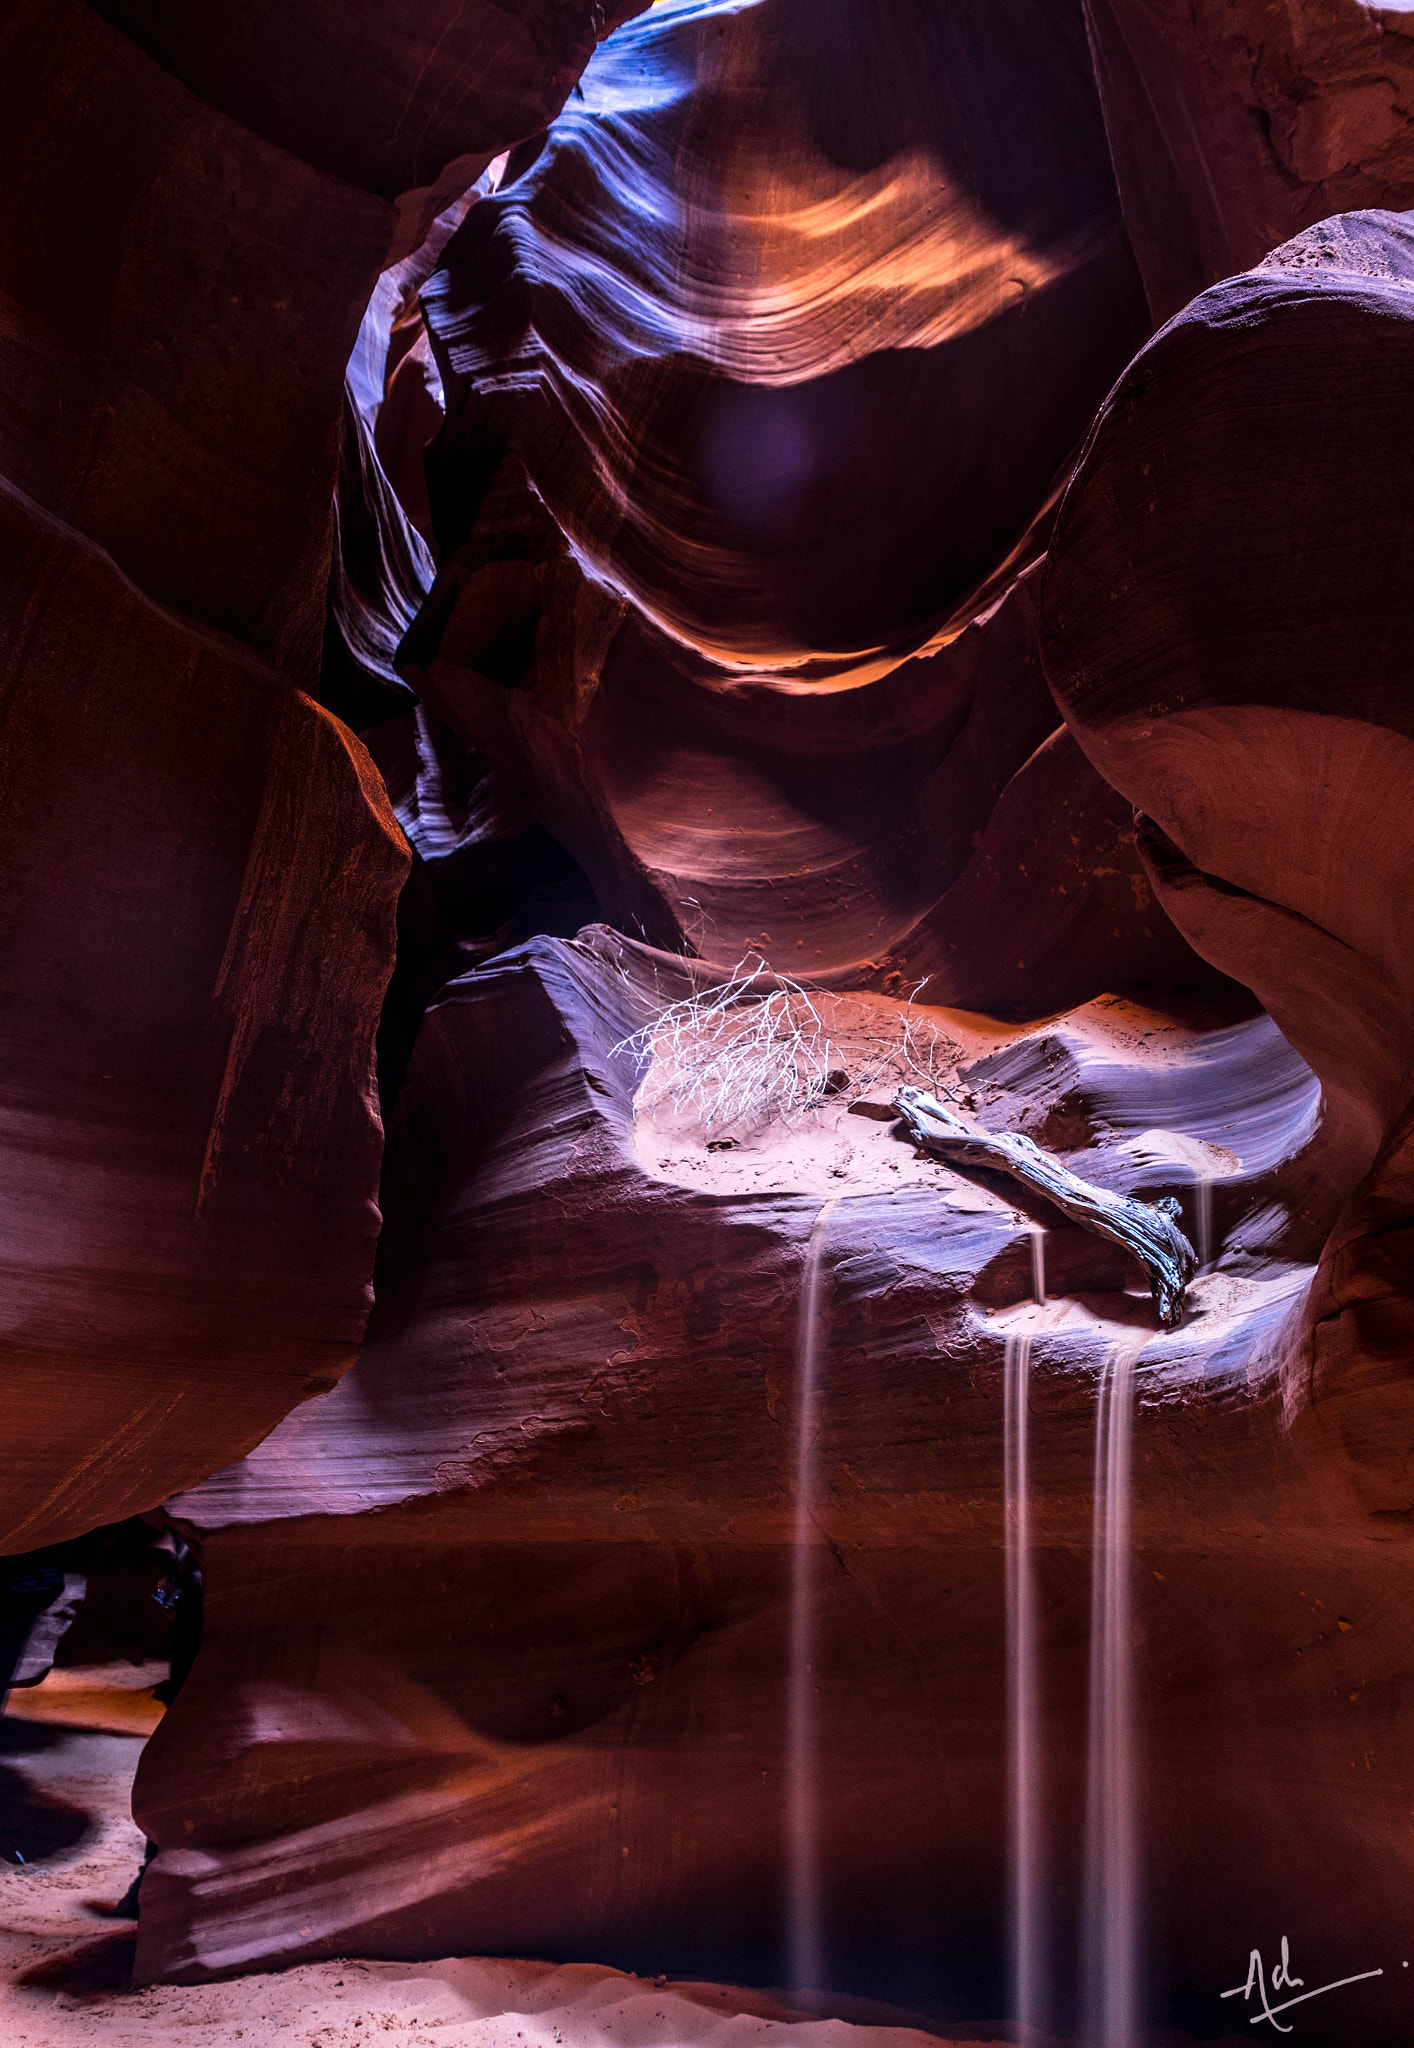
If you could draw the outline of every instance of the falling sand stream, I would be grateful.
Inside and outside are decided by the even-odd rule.
[[[1194,1178],[1195,1231],[1194,1240],[1197,1257],[1197,1275],[1205,1274],[1211,1269],[1214,1253],[1212,1217],[1212,1176],[1204,1169],[1195,1169]]]
[[[825,1289],[822,1252],[833,1199],[822,1206],[816,1217],[805,1254],[796,1347],[796,1436],[794,1456],[794,1524],[791,1572],[787,1717],[787,1859],[788,1903],[787,1956],[788,1982],[794,1989],[819,1988],[825,1983],[821,1910],[818,1777],[819,1757],[815,1678],[818,1545],[813,1541],[819,1428],[819,1387]]]
[[[1097,1418],[1094,1492],[1083,1980],[1085,2039],[1096,2048],[1132,2048],[1138,2014],[1138,1860],[1130,1568],[1130,1506],[1134,1373],[1147,1336],[1137,1331],[1112,1342],[1102,1368]],[[819,1740],[816,1677],[819,1545],[815,1540],[822,1361],[826,1335],[824,1246],[832,1200],[816,1215],[804,1258],[797,1337],[787,1717],[787,1980],[794,1989],[824,1988],[819,1803]],[[1004,1470],[1008,1744],[1008,1933],[1011,2017],[1025,2028],[1040,2030],[1049,2016],[1042,1851],[1042,1755],[1035,1578],[1030,1525],[1028,1419],[1032,1339],[1020,1333],[1007,1336],[1004,1357]],[[1037,1228],[1031,1236],[1033,1295],[1045,1301],[1045,1233]]]
[[[1040,1754],[1034,1570],[1031,1553],[1028,1484],[1028,1410],[1031,1336],[1011,1335],[1006,1338],[1004,1365],[1004,1457],[1008,1740],[1008,1936],[1011,2014],[1025,2026],[1040,2026],[1043,2000],[1041,1980],[1044,1933],[1039,1916],[1041,1896]]]
[[[1040,2027],[1043,2019],[1044,1929],[1039,1915],[1043,1889],[1041,1866],[1041,1752],[1038,1686],[1035,1576],[1031,1549],[1028,1456],[1028,1414],[1032,1336],[1015,1332],[1005,1339],[1003,1416],[1005,1587],[1007,1642],[1008,1837],[1008,1945],[1011,2016],[1025,2026]],[[1038,1305],[1045,1301],[1045,1230],[1031,1226],[1032,1293]]]
[[[1085,2039],[1096,2048],[1133,2048],[1137,2021],[1139,1917],[1135,1712],[1131,1604],[1130,1509],[1135,1366],[1146,1337],[1136,1332],[1113,1342],[1102,1369],[1097,1420],[1092,1549],[1092,1587],[1085,1877],[1084,1975]]]

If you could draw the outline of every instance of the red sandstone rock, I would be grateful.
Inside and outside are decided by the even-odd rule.
[[[252,1456],[175,1504],[202,1535],[211,1631],[195,1672],[145,1757],[136,1810],[163,1847],[144,1888],[139,1975],[190,1979],[297,1957],[493,1948],[775,1977],[782,1916],[785,1669],[801,1264],[822,1197],[791,1188],[788,1146],[758,1192],[713,1193],[656,1168],[632,1124],[633,1065],[610,1049],[640,1014],[633,987],[670,996],[689,970],[600,934],[568,945],[540,940],[453,985],[428,1014],[401,1100],[387,1183],[390,1233],[369,1346],[337,1390],[291,1415]],[[1295,1942],[1372,1940],[1397,1894],[1328,1784],[1352,1738],[1342,1681],[1358,1664],[1377,1718],[1397,1681],[1404,1633],[1386,1588],[1406,1567],[1351,1535],[1340,1488],[1295,1462],[1281,1432],[1280,1330],[1310,1270],[1292,1260],[1329,1226],[1308,1167],[1322,1140],[1312,1078],[1261,1018],[1223,1031],[1167,1033],[1158,1052],[1101,1041],[1095,1017],[973,1069],[975,1092],[1064,1121],[1087,1170],[1192,1201],[1194,1156],[1214,1163],[1231,1265],[1199,1286],[1184,1330],[1150,1339],[1141,1369],[1135,1504],[1146,1728],[1146,1862],[1173,1983],[1215,1998],[1236,1911],[1283,1910]],[[1153,1323],[1142,1280],[1111,1246],[1061,1226],[1046,1241],[1055,1302],[1030,1309],[1030,1231],[1007,1209],[957,1207],[961,1182],[944,1173],[837,1202],[822,1226],[829,1279],[820,1460],[819,1684],[827,1918],[845,1982],[956,2015],[990,1999],[1002,1894],[1000,1364],[1005,1329],[1035,1329],[1035,1513],[1044,1549],[1051,1868],[1063,1882],[1081,1813],[1095,1370],[1117,1332]],[[1319,1615],[1298,1601],[1320,1551],[1316,1595],[1364,1631],[1318,1643]],[[1397,1755],[1380,1748],[1378,1776],[1356,1793],[1373,1811],[1409,1790]],[[1292,1868],[1340,1873],[1334,1890],[1293,1885]],[[1234,1868],[1229,1829],[1262,1842]],[[1229,1826],[1195,1827],[1220,1796]]]
[[[1029,594],[1015,576],[1042,543],[1053,475],[1140,318],[1076,23],[1028,9],[954,21],[905,5],[885,24],[833,25],[833,56],[865,84],[842,103],[790,0],[736,12],[644,18],[600,55],[536,161],[465,218],[421,294],[451,415],[427,453],[440,573],[398,663],[425,701],[503,774],[585,871],[608,918],[655,943],[730,962],[755,946],[784,970],[1025,1017],[1122,985],[1190,980],[1202,970],[1154,905],[1133,850],[1129,815],[1061,732],[1036,662]],[[424,373],[408,358],[407,433],[425,436]],[[1030,123],[1037,152],[1017,165],[1004,138],[1006,120]],[[386,405],[377,430],[384,463],[408,466]],[[969,66],[988,91],[961,94]]]
[[[22,1550],[156,1504],[178,1471],[194,1477],[256,1441],[295,1401],[330,1384],[355,1356],[368,1306],[381,1130],[372,1089],[371,1050],[406,854],[372,763],[345,730],[240,646],[187,625],[142,597],[101,550],[9,493],[0,502],[7,597],[0,640],[6,707],[4,936],[0,964],[7,1047],[0,1173],[6,1201],[4,1541]]]
[[[394,652],[432,582],[433,568],[425,545],[406,519],[379,462],[370,433],[351,392],[346,392],[339,476],[334,500],[335,526],[328,597],[329,612],[320,682],[322,698],[356,729],[374,727],[391,712],[410,710],[416,701],[393,669]]]
[[[397,202],[400,217],[395,259],[415,251],[436,214],[509,145],[538,133],[557,112],[604,32],[645,4],[645,0],[518,0],[514,7],[487,0],[457,7],[446,0],[364,0],[332,12],[325,0],[241,0],[214,15],[196,14],[179,0],[102,0],[97,9],[203,100],[287,153],[344,183]]]
[[[451,411],[437,454],[434,515],[450,536],[471,519],[490,444],[510,445],[573,545],[668,629],[710,653],[824,678],[836,657],[917,639],[989,580],[1038,515],[1097,401],[1145,330],[1142,294],[1123,228],[1079,13],[1019,0],[962,12],[906,0],[867,16],[802,0],[763,0],[750,8],[650,13],[620,32],[593,63],[533,166],[467,217],[422,296]]]
[[[1127,224],[1157,320],[1167,319],[1204,288],[1255,263],[1297,231],[1342,210],[1414,205],[1414,27],[1407,9],[1352,0],[1321,0],[1320,6],[1235,6],[1223,0],[1084,0],[1096,69]]]
[[[593,0],[548,0],[534,8],[429,4],[340,13],[305,5],[227,9],[19,0],[0,29],[0,162],[9,206],[0,266],[0,471],[4,484],[7,861],[3,1042],[8,1126],[0,1173],[16,1211],[7,1241],[9,1414],[0,1541],[21,1549],[122,1516],[248,1447],[303,1394],[331,1382],[355,1354],[367,1308],[380,1138],[370,1063],[406,855],[366,753],[292,685],[318,686],[344,369],[379,269],[496,153],[545,126],[606,22]]]
[[[1409,1265],[1408,1114],[1414,1083],[1414,996],[1407,874],[1414,728],[1407,674],[1411,590],[1405,479],[1414,456],[1408,389],[1414,370],[1414,217],[1375,213],[1347,215],[1308,230],[1253,271],[1202,295],[1143,352],[1103,410],[1063,510],[1044,581],[1044,660],[1073,732],[1104,776],[1149,817],[1141,843],[1161,901],[1201,953],[1246,980],[1318,1074],[1344,1139],[1346,1188],[1370,1170],[1323,1261],[1293,1364],[1302,1393],[1344,1441],[1353,1472],[1372,1508],[1402,1514],[1414,1498],[1398,1416],[1409,1411],[1407,1308],[1397,1274]]]
[[[869,985],[1006,1016],[1036,1016],[1117,986],[1194,980],[1203,970],[1154,904],[1133,848],[1129,809],[1099,779],[1061,729],[1037,664],[1031,604],[1025,581],[956,636],[909,659],[879,663],[826,690],[791,685],[783,676],[727,676],[620,602],[567,558],[533,493],[499,476],[488,549],[514,541],[524,552],[471,566],[464,548],[443,571],[402,655],[402,671],[443,719],[497,765],[588,875],[600,905],[619,927],[729,963],[755,947],[781,968],[841,986]]]
[[[244,639],[304,687],[317,681],[343,366],[397,218],[389,202],[312,167],[204,103],[79,0],[41,0],[10,10],[0,43],[0,160],[12,207],[0,259],[0,281],[11,309],[0,344],[1,469],[13,485],[108,551],[125,574],[158,603]]]
[[[144,1890],[141,1974],[194,1978],[300,1956],[504,1948],[771,1976],[782,1895],[783,1718],[801,1264],[823,1197],[787,1170],[703,1186],[634,1119],[626,1033],[704,970],[603,934],[506,953],[552,832],[619,923],[714,954],[760,944],[785,968],[1033,1017],[1120,981],[1196,978],[1155,898],[1208,959],[1256,987],[1299,1052],[1262,1017],[1100,1049],[1093,1014],[1029,1034],[968,1072],[984,1120],[1035,1127],[1103,1184],[1198,1202],[1206,1172],[1222,1259],[1184,1328],[1145,1346],[1136,1463],[1150,1905],[1180,1997],[1211,2001],[1241,1970],[1240,1913],[1342,1954],[1398,1941],[1411,1775],[1393,1741],[1407,1648],[1404,1526],[1410,1071],[1404,884],[1408,228],[1384,215],[1329,223],[1192,308],[1144,353],[1105,408],[1063,515],[1045,590],[1045,688],[1029,577],[1075,437],[1144,326],[1077,16],[1043,7],[834,13],[790,1],[647,21],[596,67],[570,114],[463,223],[426,295],[451,417],[417,483],[437,403],[429,365],[370,309],[352,377],[334,612],[365,672],[382,680],[429,568],[402,521],[425,525],[443,558],[403,666],[429,700],[374,741],[421,865],[402,914],[408,1022],[441,981],[397,1108],[376,1319],[348,1377],[364,1314],[378,1139],[368,1056],[402,855],[366,755],[294,689],[316,669],[341,371],[378,261],[405,251],[494,149],[546,127],[599,20],[587,6],[355,13],[335,46],[312,5],[223,16],[116,4],[13,19],[7,139],[24,205],[4,282],[17,311],[0,356],[14,470],[11,921],[17,1545],[93,1523],[231,1463],[176,1504],[204,1545],[209,1638],[144,1767],[138,1809],[162,1847]],[[1008,1332],[1034,1338],[1055,1929],[1070,1944],[1080,1809],[1096,1368],[1150,1313],[1120,1254],[1062,1226],[1046,1240],[1053,1303],[1029,1307],[1031,1233],[1016,1213],[914,1167],[823,1218],[827,1296],[817,1590],[826,1913],[842,1976],[936,2010],[994,1999],[1002,1894],[1000,1359]],[[1089,8],[1120,185],[1155,304],[1259,252],[1337,190],[1389,198],[1405,177],[1396,16],[1278,27],[1234,88],[1244,35],[1200,17],[1162,51],[1136,1]],[[1178,110],[1228,162],[1272,152],[1204,209]],[[1145,90],[1172,158],[1135,163]],[[56,220],[87,236],[55,276]],[[1405,2039],[1389,2004],[1361,2039]]]
[[[435,540],[422,454],[441,427],[444,415],[441,381],[425,331],[400,359],[390,378],[386,396],[380,411],[375,445],[409,524],[430,544]]]

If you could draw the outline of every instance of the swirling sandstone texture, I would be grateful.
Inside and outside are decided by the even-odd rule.
[[[1153,903],[1132,847],[1130,817],[1060,729],[1036,659],[1028,569],[1042,544],[1058,480],[1093,408],[1145,329],[1144,298],[1122,222],[1079,12],[1017,0],[984,11],[908,1],[877,11],[767,0],[750,7],[682,7],[642,17],[608,43],[541,149],[460,225],[421,293],[448,418],[426,454],[438,578],[397,664],[438,718],[515,785],[623,930],[729,962],[750,947],[825,981],[897,989],[928,980],[928,998],[1019,1017],[1061,1007],[1108,987],[1202,973]],[[417,420],[429,385],[408,357],[390,380],[387,409],[406,375]],[[392,411],[384,411],[379,446],[393,464]]]
[[[437,459],[447,532],[476,507],[445,461],[476,462],[494,438],[516,449],[556,522],[655,618],[695,644],[768,664],[855,651],[925,626],[980,584],[1024,531],[1145,320],[1077,12],[1020,1],[946,11],[908,0],[868,14],[796,0],[760,0],[755,6],[678,8],[639,20],[607,46],[531,167],[467,218],[423,296],[452,417]]]
[[[1157,321],[1169,318],[1199,291],[1254,264],[1298,231],[1345,209],[1414,205],[1414,25],[1407,6],[1370,0],[1320,0],[1320,5],[1234,6],[1227,0],[1084,0],[1096,71],[1128,226]]]
[[[674,0],[618,32],[592,0],[384,4],[19,0],[0,32],[0,153],[17,199],[0,259],[6,813],[4,1075],[8,1543],[24,1549],[170,1498],[205,1570],[207,1640],[142,1763],[135,1810],[160,1850],[143,1883],[138,1975],[187,1980],[317,1956],[514,1952],[769,1981],[783,1969],[791,1583],[810,1612],[826,1951],[835,1984],[950,2017],[1002,2009],[1005,1900],[1003,1371],[1030,1341],[1046,1795],[1043,1865],[1059,2013],[1074,2009],[1091,1623],[1097,1382],[1135,1355],[1134,1592],[1143,1784],[1140,1854],[1156,2017],[1211,2028],[1264,1927],[1352,1967],[1402,1942],[1414,1779],[1399,1720],[1408,1660],[1413,1064],[1407,888],[1411,221],[1333,206],[1409,199],[1407,24],[1393,8],[1180,8],[1162,0]],[[1164,1332],[1124,1251],[912,1154],[844,1101],[718,1149],[651,1112],[631,1034],[750,949],[814,983],[851,1084],[930,1007],[969,1115],[1047,1146],[1098,1188],[1177,1200],[1203,1264],[1181,1327]],[[800,1303],[808,1261],[820,1272],[818,1392],[807,1402]],[[1360,2007],[1362,2042],[1407,2041],[1396,1987]],[[1347,2014],[1312,2007],[1305,2039],[1348,2043]]]
[[[850,1172],[811,1183],[797,1139],[723,1158],[736,1179],[692,1182],[633,1108],[636,1063],[616,1047],[651,1004],[682,991],[687,970],[600,930],[513,950],[448,987],[428,1013],[399,1103],[388,1170],[389,1230],[369,1344],[337,1390],[293,1413],[253,1455],[174,1505],[203,1538],[210,1632],[193,1675],[143,1758],[135,1811],[162,1849],[144,1884],[139,1974],[193,1979],[296,1957],[456,1952],[596,1954],[630,1967],[778,1980],[784,1917],[786,1656],[799,1430],[817,1429],[812,1584],[828,1951],[838,1983],[958,2018],[998,2001],[1004,1869],[1002,1506],[998,1435],[1005,1336],[1032,1335],[1033,1508],[1043,1560],[1049,1900],[1059,1956],[1074,1951],[1074,1847],[1082,1828],[1095,1378],[1117,1344],[1139,1345],[1134,1584],[1144,1651],[1145,1872],[1179,2010],[1226,1985],[1234,1913],[1280,1912],[1294,1943],[1376,1944],[1402,1888],[1366,1847],[1369,1818],[1414,1791],[1402,1751],[1374,1736],[1402,1669],[1404,1554],[1351,1533],[1340,1492],[1300,1463],[1283,1431],[1282,1333],[1332,1216],[1330,1136],[1315,1079],[1266,1018],[1197,1029],[1096,1007],[1049,1031],[1022,1033],[964,1075],[984,1123],[1031,1132],[1088,1178],[1148,1199],[1172,1192],[1197,1238],[1206,1182],[1219,1268],[1196,1282],[1185,1327],[1160,1333],[1141,1271],[1119,1248],[1049,1216],[1046,1308],[1032,1305],[1031,1229],[1024,1218],[852,1116]],[[802,1414],[801,1269],[813,1240],[825,1270],[819,1409]],[[1375,1760],[1349,1778],[1352,1741]],[[1223,1828],[1194,1824],[1221,1801]]]
[[[1292,1367],[1316,1425],[1331,1431],[1369,1508],[1391,1518],[1414,1507],[1409,1447],[1411,1318],[1407,1284],[1414,1252],[1410,1117],[1414,1093],[1414,950],[1408,881],[1414,726],[1408,655],[1414,608],[1406,480],[1414,454],[1414,215],[1366,211],[1324,222],[1279,249],[1256,269],[1201,295],[1143,351],[1104,407],[1066,501],[1047,565],[1044,601],[1046,667],[1072,731],[1104,776],[1145,814],[1141,843],[1157,894],[1205,957],[1241,975],[1320,1077],[1356,1189],[1324,1252]]]
[[[334,1380],[356,1353],[369,1298],[380,1138],[371,1051],[407,855],[376,772],[359,743],[301,692],[318,686],[343,370],[381,264],[415,246],[447,195],[553,116],[605,22],[591,0],[547,0],[519,11],[425,3],[331,11],[316,0],[224,8],[18,0],[0,28],[0,150],[8,218],[0,259],[0,451],[4,640],[3,1137],[6,1420],[0,1540],[20,1551],[128,1514],[245,1450],[299,1399]]]

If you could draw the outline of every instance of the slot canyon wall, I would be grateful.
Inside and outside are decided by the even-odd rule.
[[[816,1441],[811,1531],[825,1948],[831,1985],[947,2021],[1002,2010],[1005,1883],[1002,1380],[1007,1341],[1030,1340],[1048,1796],[1044,1864],[1056,2021],[1078,2004],[1097,1383],[1118,1349],[1137,1355],[1133,1517],[1149,2016],[1211,2033],[1259,1938],[1333,1959],[1398,1956],[1414,1793],[1409,1727],[1414,1019],[1409,918],[1414,567],[1414,14],[1353,1],[1179,8],[1162,0],[675,0],[634,15],[573,0],[232,9],[12,4],[0,33],[13,220],[4,241],[5,1135],[8,1294],[5,1549],[19,1554],[161,1504],[202,1557],[207,1635],[140,1768],[134,1812],[160,1851],[143,1881],[138,1976],[186,1981],[319,1956],[512,1953],[779,1983],[785,1938],[787,1657],[800,1431]],[[710,1149],[651,1111],[644,1023],[756,955],[816,990],[855,1093],[878,1041],[931,1018],[980,1123],[1028,1133],[1104,1188],[1177,1202],[1206,1263],[1170,1333],[1119,1249],[838,1113]],[[824,1274],[820,1386],[802,1407],[800,1294],[812,1245]],[[1364,1996],[1361,2040],[1408,2038],[1394,1979]],[[1032,1223],[1046,1226],[1046,1299],[1033,1302]],[[1310,2008],[1306,2038],[1337,2043],[1348,2020]]]
[[[368,1308],[381,1140],[371,1057],[408,853],[368,754],[317,698],[344,369],[381,266],[417,247],[440,204],[555,113],[606,24],[599,6],[357,9],[249,5],[202,17],[181,6],[41,4],[7,7],[0,42],[6,194],[0,394],[4,418],[5,946],[8,1451],[3,1520],[10,1549],[32,1549],[141,1508],[251,1447],[293,1403],[332,1384],[356,1356]]]

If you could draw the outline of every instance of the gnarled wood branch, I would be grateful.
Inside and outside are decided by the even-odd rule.
[[[988,1168],[1004,1172],[1050,1200],[1070,1219],[1129,1250],[1143,1264],[1164,1327],[1173,1328],[1181,1318],[1185,1291],[1197,1265],[1195,1251],[1174,1220],[1179,1204],[1169,1196],[1151,1205],[1090,1185],[1021,1134],[979,1132],[969,1128],[934,1098],[914,1087],[901,1087],[892,1099],[915,1144],[957,1166]]]

